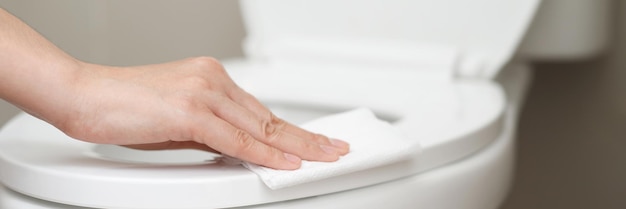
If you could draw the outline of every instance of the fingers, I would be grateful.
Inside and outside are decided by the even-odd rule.
[[[322,161],[328,162],[337,160],[340,156],[348,151],[334,147],[332,143],[324,136],[309,133],[303,130],[297,130],[288,132],[296,127],[270,114],[270,120],[263,119],[259,117],[251,111],[228,99],[220,99],[212,98],[214,106],[209,107],[218,117],[227,121],[236,127],[248,133],[252,138],[286,153],[291,153],[305,160]]]
[[[350,148],[349,144],[345,142],[338,139],[331,139],[323,135],[319,134],[312,133],[289,123],[287,123],[282,130],[286,132],[294,135],[301,138],[313,141],[321,145],[325,145],[330,146],[337,151],[338,154],[343,155],[347,154]]]
[[[314,142],[320,145],[324,145],[329,146],[335,150],[340,155],[346,155],[349,151],[349,144],[343,141],[336,139],[330,139],[323,135],[312,133],[294,125],[286,122],[276,117],[263,105],[254,97],[240,88],[236,87],[229,92],[229,97],[235,102],[251,112],[257,117],[257,120],[266,121],[272,121],[268,124],[263,124],[266,126],[270,125],[278,128],[280,131],[285,132],[300,139]],[[255,136],[259,138],[264,136]]]
[[[277,169],[293,170],[299,168],[301,164],[301,159],[295,155],[287,153],[258,141],[246,132],[233,126],[226,122],[216,117],[203,117],[208,119],[202,122],[205,126],[199,130],[195,130],[196,140],[213,148],[220,151],[224,154],[244,160],[253,163]]]

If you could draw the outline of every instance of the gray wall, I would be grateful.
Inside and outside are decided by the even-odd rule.
[[[553,208],[583,209],[594,208],[626,208],[626,162],[626,78],[626,40],[620,37],[626,37],[626,3],[618,2],[615,30],[616,35],[611,48],[604,56],[590,60],[567,63],[536,63],[535,82],[529,93],[528,101],[522,112],[518,145],[518,162],[514,188],[502,209]],[[0,5],[17,15],[69,53],[86,61],[115,65],[132,65],[167,61],[190,56],[205,55],[226,58],[241,56],[240,41],[245,35],[236,1],[205,1],[199,0],[169,1],[165,0],[111,1],[58,0],[52,1],[27,0],[0,0]],[[15,108],[0,100],[0,125],[19,111]],[[91,33],[84,29],[92,27]]]
[[[626,1],[615,1],[615,9],[614,38],[607,53],[597,58],[569,63],[535,63],[535,79],[522,115],[518,138],[518,162],[513,191],[502,208],[507,209],[549,208],[554,209],[587,209],[594,208],[611,209],[626,208],[626,28]]]

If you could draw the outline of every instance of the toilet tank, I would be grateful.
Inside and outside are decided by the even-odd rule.
[[[535,61],[571,61],[585,59],[589,59],[599,55],[608,48],[608,44],[611,37],[612,20],[612,0],[543,0],[540,6],[536,16],[520,49],[519,54],[525,58]]]

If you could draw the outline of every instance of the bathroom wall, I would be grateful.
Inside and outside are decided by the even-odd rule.
[[[512,192],[502,209],[585,209],[594,208],[611,209],[626,208],[626,129],[626,1],[614,1],[615,18],[613,30],[614,34],[610,49],[603,55],[589,59],[568,63],[536,63],[534,84],[530,90],[528,99],[521,116],[521,121],[518,137],[518,160],[516,176]]]
[[[605,54],[596,58],[568,63],[536,63],[535,81],[521,116],[518,146],[518,162],[514,188],[501,209],[562,209],[583,209],[592,208],[615,209],[626,208],[626,200],[623,196],[626,189],[626,104],[626,37],[626,13],[626,2],[616,1],[615,39],[610,50]],[[190,56],[209,55],[221,58],[241,57],[240,41],[245,35],[236,1],[169,0],[105,1],[63,0],[48,1],[32,0],[0,0],[0,5],[23,19],[70,54],[87,61],[115,65],[129,65],[168,61]],[[0,125],[16,114],[19,110],[0,100]]]

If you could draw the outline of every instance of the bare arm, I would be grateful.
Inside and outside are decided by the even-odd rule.
[[[129,67],[117,67],[97,65],[83,62],[68,55],[21,21],[0,8],[0,97],[30,113],[50,123],[74,138],[95,143],[117,144],[144,149],[181,148],[197,148],[216,151],[262,165],[280,169],[297,169],[301,159],[320,161],[334,161],[349,151],[349,144],[306,131],[277,118],[257,100],[234,83],[217,60],[206,57],[192,58],[163,64]]]
[[[59,114],[68,114],[63,112],[55,111],[69,106],[61,95],[73,92],[64,92],[72,89],[70,85],[76,79],[76,75],[80,68],[80,62],[62,51],[21,21],[0,8],[0,55],[0,97],[10,102],[26,111],[38,117],[56,125],[62,125],[62,121],[56,121],[66,117]],[[44,98],[47,103],[42,103]]]

